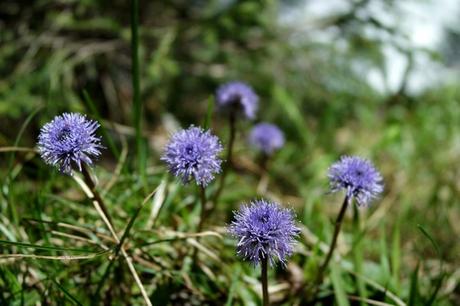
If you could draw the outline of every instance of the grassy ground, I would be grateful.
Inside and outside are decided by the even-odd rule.
[[[280,305],[457,305],[460,298],[459,192],[460,120],[460,93],[456,84],[429,89],[418,95],[383,95],[375,92],[340,62],[332,64],[319,56],[324,49],[275,50],[281,41],[275,41],[265,49],[246,49],[234,59],[215,55],[230,67],[225,78],[212,75],[220,66],[200,67],[206,57],[201,48],[195,55],[196,66],[190,67],[187,51],[176,46],[190,37],[185,27],[163,32],[144,74],[140,72],[142,91],[134,100],[143,105],[145,113],[132,115],[129,103],[111,104],[110,100],[98,95],[98,87],[88,87],[88,93],[82,94],[80,82],[58,77],[71,75],[78,79],[80,68],[90,80],[92,67],[77,65],[78,72],[59,62],[59,57],[39,55],[38,72],[16,70],[2,85],[2,101],[0,135],[0,305],[142,305],[144,301],[116,242],[76,179],[62,174],[44,164],[34,149],[39,127],[61,111],[80,111],[101,122],[100,134],[106,149],[94,169],[98,190],[106,204],[118,236],[122,238],[153,305],[257,305],[261,303],[260,271],[235,256],[235,241],[227,235],[226,228],[240,204],[259,197],[275,200],[295,210],[301,231],[295,251],[286,268],[276,267],[268,272],[272,304]],[[216,84],[235,77],[247,76],[261,97],[259,119],[277,122],[286,134],[287,144],[269,161],[267,173],[261,171],[256,153],[248,147],[246,139],[251,122],[239,121],[234,159],[221,197],[216,209],[200,234],[196,232],[200,210],[198,189],[193,185],[185,186],[169,175],[159,157],[170,134],[179,126],[202,125],[210,114],[209,126],[227,145],[228,129],[225,118],[210,109]],[[337,258],[330,266],[314,302],[307,289],[313,280],[330,242],[342,195],[328,194],[327,167],[344,154],[357,154],[371,159],[384,176],[385,192],[370,208],[349,208],[338,243]],[[130,82],[130,74],[114,72],[118,98]],[[318,73],[308,77],[311,68],[295,66],[305,58],[317,61]],[[123,70],[124,57],[116,58],[113,70]],[[179,66],[193,76],[188,79],[174,73]],[[222,52],[230,54],[234,47],[225,45]],[[21,97],[29,99],[21,106],[15,101]],[[207,191],[210,195],[218,186],[214,182]],[[197,41],[213,40],[211,31],[208,38],[198,37]],[[9,58],[8,48],[3,47],[1,55]],[[133,42],[122,38],[114,44]],[[331,50],[330,59],[338,55]],[[204,77],[201,68],[210,73]],[[168,80],[151,79],[161,76]],[[194,249],[199,250],[194,261]]]
[[[155,305],[194,303],[199,304],[251,305],[260,302],[259,271],[235,257],[235,242],[226,235],[225,227],[231,220],[231,212],[243,202],[262,197],[275,200],[295,208],[302,230],[295,253],[286,270],[278,268],[271,270],[269,276],[273,302],[288,305],[303,304],[307,295],[302,290],[312,279],[332,233],[334,216],[338,213],[341,197],[327,194],[326,168],[342,153],[356,153],[373,159],[385,177],[385,195],[369,208],[350,209],[338,245],[340,260],[331,265],[320,294],[323,304],[349,305],[365,299],[403,305],[455,305],[458,276],[458,218],[456,168],[452,166],[458,158],[456,126],[460,115],[459,105],[453,96],[446,100],[453,104],[441,108],[427,97],[425,103],[412,111],[399,114],[400,120],[393,119],[391,113],[373,113],[372,125],[359,120],[350,120],[334,133],[311,132],[308,146],[289,139],[285,147],[270,161],[268,174],[260,176],[256,155],[248,148],[244,138],[247,123],[240,123],[236,148],[235,163],[215,212],[198,243],[195,234],[199,212],[196,186],[183,186],[165,173],[165,167],[158,159],[159,152],[150,152],[145,182],[127,163],[134,150],[123,134],[105,124],[106,136],[115,138],[121,157],[114,163],[103,156],[95,169],[98,179],[98,189],[106,202],[120,237],[132,218],[136,218],[125,244]],[[5,160],[2,193],[1,235],[2,263],[1,268],[2,304],[69,303],[86,305],[99,300],[107,304],[142,304],[142,300],[122,258],[112,256],[116,245],[88,199],[73,179],[45,166],[34,152],[16,151],[1,153]],[[213,116],[215,131],[226,141],[226,128],[221,117]],[[191,249],[198,247],[197,269],[192,262]],[[151,141],[161,143],[169,134],[151,136]],[[145,197],[156,189],[153,198]],[[25,121],[24,132],[29,132]]]

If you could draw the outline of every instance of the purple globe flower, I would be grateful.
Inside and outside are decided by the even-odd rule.
[[[256,266],[262,258],[268,257],[270,264],[274,265],[277,260],[285,265],[287,257],[292,254],[294,241],[299,231],[295,224],[293,211],[286,208],[282,208],[279,204],[262,200],[253,201],[250,206],[244,204],[234,215],[235,219],[229,227],[229,233],[238,239],[237,250],[237,254],[245,259],[250,261]]]
[[[92,166],[92,157],[97,157],[101,154],[100,149],[103,148],[100,143],[100,138],[94,135],[99,126],[98,122],[86,119],[86,116],[76,113],[64,113],[43,126],[38,138],[38,149],[41,156],[47,164],[59,167],[60,171],[67,174],[72,174],[72,170],[75,166],[80,172],[82,169],[82,162]]]
[[[167,163],[170,172],[177,177],[181,178],[184,184],[189,182],[192,176],[198,185],[205,186],[209,184],[214,178],[214,174],[221,172],[221,160],[218,156],[223,148],[217,136],[212,135],[210,132],[197,127],[192,126],[185,130],[182,130],[174,134],[166,147],[163,155],[161,159]]]
[[[249,137],[249,141],[251,145],[268,155],[271,155],[275,150],[279,149],[283,146],[285,141],[283,132],[275,125],[267,123],[259,123],[253,127],[250,133]]]
[[[234,81],[221,85],[217,90],[216,94],[216,98],[218,106],[221,110],[230,110],[235,109],[240,112],[244,113],[245,116],[249,119],[254,119],[258,106],[258,97],[250,86],[242,82]]]
[[[330,188],[333,193],[342,189],[346,190],[346,194],[349,199],[355,198],[359,206],[360,205],[367,205],[374,199],[378,197],[383,190],[383,180],[381,175],[372,164],[370,161],[359,157],[351,156],[343,156],[340,160],[332,165],[329,169],[328,175],[330,182]]]

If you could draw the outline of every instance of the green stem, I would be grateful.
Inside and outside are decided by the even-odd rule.
[[[139,27],[139,0],[132,0],[131,5],[131,36],[132,70],[133,106],[133,120],[135,127],[135,133],[137,153],[139,162],[138,163],[138,169],[143,181],[145,180],[145,155],[142,134],[142,102],[140,98],[140,80],[139,57],[139,35],[138,31]]]
[[[260,162],[259,162],[262,173],[266,173],[268,169],[268,165],[269,159],[270,156],[264,153],[262,153],[260,157]]]
[[[342,223],[348,204],[349,200],[349,196],[345,196],[341,209],[335,223],[335,226],[333,235],[329,250],[325,259],[319,270],[316,280],[316,286],[318,286],[322,283],[324,273],[332,257],[334,251],[336,247],[337,239],[340,232],[341,227]]]
[[[206,196],[205,187],[201,186],[200,185],[199,190],[201,205],[201,209],[200,218],[197,230],[197,232],[201,232],[202,229],[205,222],[205,220],[208,214],[207,215],[206,204]]]
[[[201,206],[200,219],[197,228],[197,233],[201,232],[207,216],[208,215],[206,209],[206,192],[205,187],[200,185],[199,187],[199,191]],[[198,250],[196,247],[193,252],[192,261],[196,268],[197,260]],[[198,242],[199,238],[197,238]]]
[[[212,203],[214,205],[210,208],[210,212],[217,206],[217,202],[225,185],[225,181],[227,174],[232,162],[233,149],[236,131],[236,116],[235,111],[231,111],[229,117],[229,140],[226,157],[226,164],[224,165],[223,172],[220,178],[218,189],[214,195]]]
[[[265,256],[261,259],[261,282],[262,286],[263,302],[263,306],[268,306],[269,304],[268,284],[268,258],[269,257]]]

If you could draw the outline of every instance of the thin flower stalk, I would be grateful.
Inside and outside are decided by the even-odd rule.
[[[93,163],[92,159],[100,156],[102,147],[100,138],[96,136],[96,131],[99,126],[98,122],[87,119],[86,116],[76,113],[64,113],[43,126],[38,139],[38,149],[43,160],[48,164],[58,167],[61,172],[72,176],[80,186],[91,201],[101,218],[108,228],[116,243],[120,244],[120,240],[114,229],[107,209],[102,198],[96,189],[96,185],[88,169]],[[135,281],[138,286],[147,305],[151,306],[152,304],[130,258],[124,248],[120,246],[121,252],[126,261],[130,271],[133,276]],[[74,171],[82,172],[85,181],[74,175]]]
[[[333,254],[336,247],[338,237],[341,229],[342,223],[343,220],[348,206],[349,200],[348,196],[345,196],[345,198],[342,204],[341,209],[339,213],[335,222],[334,232],[332,238],[331,244],[330,244],[328,252],[325,259],[319,269],[316,279],[315,283],[318,287],[322,281],[324,274],[325,271],[328,266]]]
[[[382,177],[378,170],[373,165],[370,161],[356,156],[343,156],[339,161],[335,163],[329,168],[328,175],[330,183],[330,188],[331,192],[345,191],[345,197],[335,223],[334,231],[329,249],[325,259],[320,267],[314,283],[316,291],[321,283],[325,272],[332,258],[343,221],[349,203],[356,199],[357,206],[369,205],[371,201],[379,197],[383,189]]]
[[[220,111],[228,116],[229,124],[229,133],[226,160],[226,164],[224,168],[216,191],[212,199],[211,203],[210,213],[214,210],[221,194],[224,188],[226,179],[229,169],[232,164],[234,141],[235,141],[237,120],[241,117],[251,120],[255,118],[258,107],[259,98],[252,88],[246,83],[239,81],[233,81],[224,84],[219,87],[216,92],[216,100],[217,106]]]
[[[271,303],[269,301],[268,282],[268,261],[267,257],[261,259],[261,276],[262,294],[263,306],[267,306]]]
[[[212,202],[212,206],[209,213],[211,213],[217,205],[220,196],[224,188],[227,175],[230,167],[232,163],[233,154],[233,150],[236,132],[236,120],[235,113],[231,112],[229,115],[229,137],[227,149],[226,159],[226,163],[223,169],[222,175],[220,177],[219,184],[217,189],[213,197]]]
[[[250,205],[243,205],[239,210],[234,213],[234,220],[230,225],[228,229],[229,233],[234,237],[238,239],[237,248],[237,254],[244,259],[250,261],[254,266],[261,265],[261,281],[263,305],[265,306],[269,305],[268,280],[268,264],[273,266],[279,261],[285,268],[287,259],[292,254],[295,238],[299,234],[299,229],[295,224],[293,211],[282,207],[276,203],[263,200],[253,201]]]

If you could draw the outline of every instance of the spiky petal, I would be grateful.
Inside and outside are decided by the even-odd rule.
[[[93,165],[92,158],[97,157],[101,154],[100,149],[103,148],[100,143],[101,139],[94,134],[99,126],[98,122],[87,119],[86,116],[76,113],[64,113],[57,116],[50,122],[43,126],[38,138],[38,148],[41,156],[47,164],[59,167],[60,171],[67,174],[72,174],[72,169],[82,170],[82,164]]]
[[[184,184],[189,182],[193,177],[198,185],[205,186],[209,184],[214,178],[214,174],[221,172],[221,160],[218,155],[223,148],[217,136],[212,135],[209,130],[205,131],[198,127],[192,126],[185,130],[182,130],[174,134],[166,147],[161,159],[166,162],[171,173],[175,176],[181,178]]]
[[[230,225],[228,229],[230,234],[238,239],[237,250],[237,254],[246,260],[250,261],[255,265],[259,264],[262,258],[268,258],[271,265],[273,265],[278,261],[284,265],[288,257],[292,254],[295,238],[298,234],[299,230],[295,224],[293,210],[281,207],[279,204],[263,200],[257,200],[248,205],[243,205],[238,211],[234,212],[234,220]]]
[[[355,198],[359,206],[360,205],[367,205],[381,194],[383,190],[383,180],[381,175],[369,160],[354,156],[343,156],[340,160],[332,165],[329,169],[328,178],[329,176],[331,192],[335,192],[344,189],[349,199]]]

